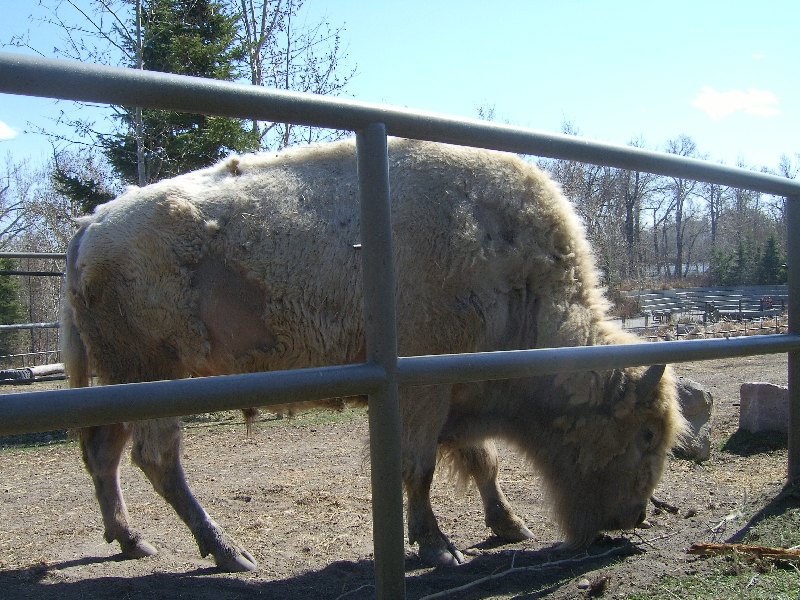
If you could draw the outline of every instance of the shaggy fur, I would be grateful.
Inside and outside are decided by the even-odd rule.
[[[86,385],[89,366],[104,384],[350,363],[365,359],[355,149],[352,140],[271,154],[232,157],[213,167],[129,191],[85,219],[70,246],[66,298],[63,313],[65,363],[75,385]],[[513,155],[446,145],[390,139],[390,175],[397,295],[398,345],[401,356],[621,343],[633,340],[608,320],[592,254],[574,209],[543,173]],[[683,427],[671,371],[655,368],[416,388],[402,391],[404,482],[409,499],[409,536],[424,560],[438,565],[462,561],[462,557],[440,531],[430,505],[429,488],[439,447],[457,472],[475,481],[483,498],[487,524],[508,540],[530,536],[497,487],[497,456],[490,438],[506,438],[526,454],[548,483],[558,520],[571,544],[588,543],[599,531],[636,526],[661,474],[666,453]],[[222,569],[252,568],[250,557],[219,529],[192,498],[180,469],[179,437],[174,428],[155,423],[118,432],[113,443],[85,443],[84,455],[100,455],[132,432],[136,460],[190,526],[203,552],[213,553]],[[129,527],[121,496],[107,492],[116,475],[112,457],[99,467],[87,459],[103,510],[108,538],[133,547],[132,556],[155,551]]]

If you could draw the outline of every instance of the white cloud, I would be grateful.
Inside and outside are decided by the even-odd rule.
[[[704,86],[701,92],[697,94],[694,100],[689,101],[690,104],[705,111],[713,120],[719,120],[736,111],[743,111],[748,114],[763,116],[769,116],[778,114],[778,110],[772,106],[778,104],[778,99],[772,92],[757,90],[751,87],[745,92],[733,89],[727,92],[718,92],[709,86]]]
[[[0,121],[0,140],[10,139],[16,136],[18,132],[10,127],[5,122]]]
[[[766,57],[766,55],[762,54],[755,53],[751,54],[752,58],[757,59],[762,59]]]

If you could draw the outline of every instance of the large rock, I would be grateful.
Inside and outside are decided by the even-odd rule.
[[[682,454],[688,458],[701,461],[709,459],[710,454],[710,439],[713,405],[713,399],[710,393],[700,384],[690,379],[683,377],[678,377],[678,390],[679,400],[683,414],[689,423],[690,427],[688,438],[682,446]]]
[[[748,382],[742,384],[740,388],[740,409],[739,428],[752,432],[775,431],[788,433],[789,404],[788,388],[770,383],[756,382]]]

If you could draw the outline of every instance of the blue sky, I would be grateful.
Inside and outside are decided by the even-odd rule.
[[[354,98],[476,118],[478,106],[494,106],[496,120],[555,132],[568,119],[587,137],[621,144],[641,136],[648,147],[661,149],[667,140],[687,133],[712,160],[776,167],[781,153],[793,156],[800,151],[800,79],[798,75],[800,4],[797,0],[727,1],[540,0],[489,2],[414,0],[307,0],[308,20],[315,21],[326,14],[332,25],[345,23],[350,64],[359,68],[347,91]],[[33,124],[52,128],[51,118],[61,109],[75,111],[71,104],[0,94],[0,154],[41,157],[51,152],[44,137],[25,132]],[[26,15],[37,8],[32,3],[16,2],[4,8],[4,21],[0,26],[0,42],[29,27]],[[39,47],[47,55],[56,33],[40,27],[34,32]]]

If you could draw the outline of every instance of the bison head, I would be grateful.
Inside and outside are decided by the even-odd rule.
[[[547,450],[540,447],[534,460],[543,470],[548,487],[553,497],[556,517],[565,532],[568,546],[588,545],[601,531],[633,528],[644,520],[648,500],[661,476],[667,452],[686,426],[677,404],[674,375],[661,364],[645,369],[630,369],[601,373],[561,376],[555,380],[553,389],[561,412],[549,424]]]

